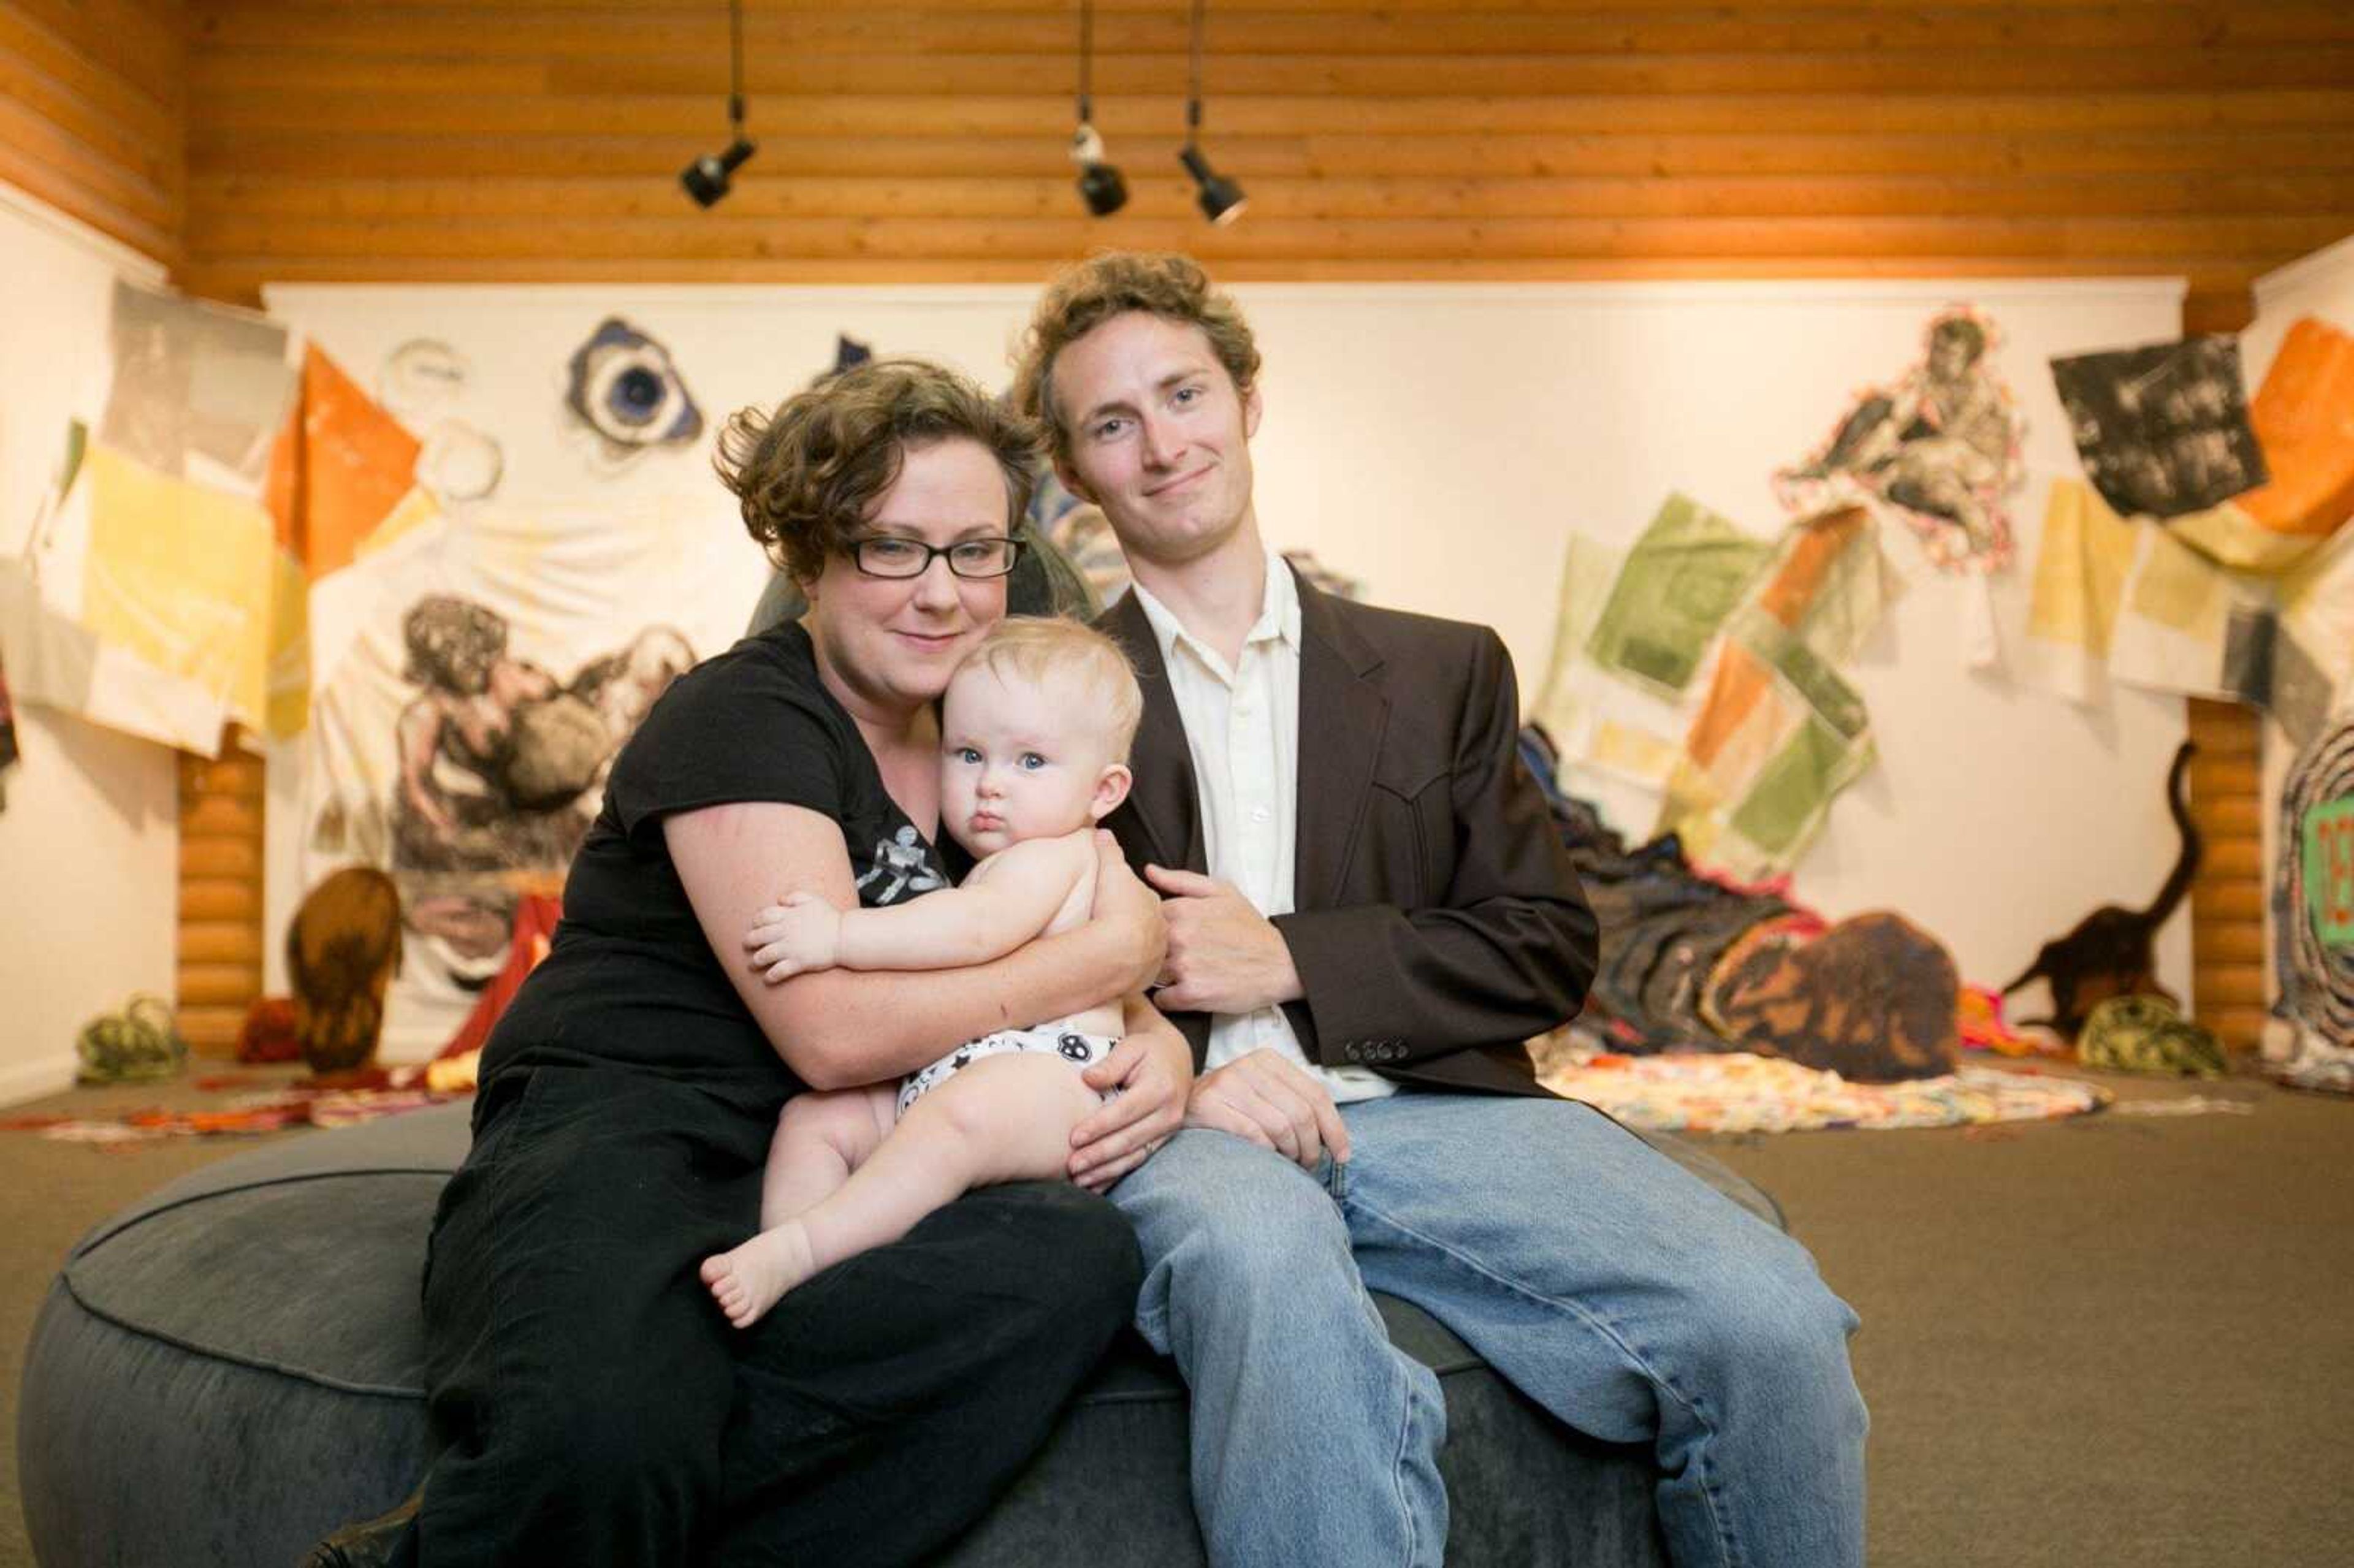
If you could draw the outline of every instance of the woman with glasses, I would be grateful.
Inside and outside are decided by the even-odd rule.
[[[974,969],[926,971],[824,969],[767,986],[743,946],[758,909],[800,892],[845,908],[900,903],[947,885],[956,870],[939,853],[938,698],[963,656],[1001,617],[1036,450],[1031,429],[962,378],[928,364],[879,361],[761,412],[739,412],[720,438],[718,465],[751,533],[805,592],[808,615],[749,638],[675,681],[613,764],[601,811],[572,865],[554,947],[507,1010],[483,1052],[472,1152],[440,1201],[425,1288],[432,1412],[443,1448],[409,1523],[347,1531],[313,1561],[460,1563],[907,1563],[949,1542],[1009,1482],[1134,1306],[1140,1270],[1129,1225],[1101,1197],[1068,1181],[989,1186],[946,1205],[904,1237],[822,1273],[740,1332],[715,1307],[696,1266],[757,1229],[769,1137],[791,1096],[896,1078],[1013,1016],[1054,1016],[1129,995],[1116,1097],[1077,1129],[1071,1167],[1100,1185],[1177,1126],[1191,1070],[1185,1042],[1135,996],[1158,969],[1164,938],[1156,902],[1108,844],[1099,849],[1093,920]]]

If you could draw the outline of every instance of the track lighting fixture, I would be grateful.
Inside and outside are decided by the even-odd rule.
[[[1237,183],[1215,173],[1191,139],[1178,155],[1196,183],[1198,202],[1205,217],[1214,223],[1224,225],[1239,217],[1246,207],[1247,198]]]
[[[1129,197],[1126,184],[1119,169],[1107,162],[1104,143],[1094,128],[1083,119],[1075,132],[1071,155],[1081,167],[1076,185],[1091,216],[1108,217],[1124,207]]]
[[[681,174],[681,185],[701,207],[709,208],[728,194],[732,174],[754,154],[757,146],[743,134],[744,119],[742,18],[740,0],[730,0],[731,64],[731,90],[729,103],[731,143],[721,154],[695,158]]]
[[[1119,170],[1108,162],[1104,142],[1092,124],[1091,81],[1093,0],[1080,0],[1080,26],[1076,122],[1070,154],[1080,169],[1076,186],[1091,216],[1105,217],[1119,210],[1129,199],[1126,184]]]
[[[1198,147],[1198,135],[1202,116],[1201,70],[1205,0],[1193,0],[1191,11],[1189,84],[1185,143],[1178,157],[1197,185],[1197,199],[1204,213],[1213,223],[1225,225],[1243,215],[1247,200],[1238,183],[1215,174]]]

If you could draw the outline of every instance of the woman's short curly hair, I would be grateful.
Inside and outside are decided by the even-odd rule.
[[[1190,257],[1173,253],[1109,252],[1097,254],[1064,270],[1051,282],[1036,308],[1023,339],[1014,378],[1013,397],[1022,412],[1045,428],[1055,456],[1068,460],[1070,436],[1054,399],[1053,367],[1061,351],[1107,320],[1128,312],[1140,312],[1200,327],[1240,394],[1250,392],[1262,362],[1251,330],[1233,298],[1214,286],[1203,268]]]
[[[735,413],[719,434],[714,463],[724,483],[737,495],[746,528],[779,567],[804,582],[820,575],[829,556],[843,552],[871,509],[897,479],[907,449],[955,438],[971,439],[991,453],[1006,479],[1008,533],[1027,511],[1041,445],[1035,427],[965,376],[924,360],[898,358],[869,361],[785,400],[771,412],[750,407]]]

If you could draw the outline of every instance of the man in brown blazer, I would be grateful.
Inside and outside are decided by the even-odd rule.
[[[1845,1355],[1854,1315],[1824,1287],[1805,1251],[1599,1114],[1540,1089],[1519,1042],[1574,1016],[1594,972],[1597,931],[1538,791],[1517,760],[1518,698],[1509,654],[1491,630],[1340,601],[1298,578],[1263,542],[1254,507],[1250,445],[1262,408],[1257,347],[1237,309],[1184,257],[1106,255],[1058,278],[1034,315],[1016,393],[1048,429],[1064,483],[1104,510],[1127,555],[1135,587],[1105,621],[1138,663],[1147,707],[1132,757],[1135,792],[1111,825],[1164,900],[1171,944],[1157,1001],[1194,1043],[1198,1071],[1184,1129],[1111,1192],[1137,1224],[1148,1271],[1137,1327],[1181,1366],[1193,1393],[1193,1496],[1213,1563],[1437,1564],[1444,1555],[1447,1500],[1436,1467],[1446,1415],[1435,1376],[1389,1344],[1368,1286],[1419,1304],[1556,1416],[1596,1437],[1654,1446],[1662,1527],[1679,1564],[1860,1564],[1864,1413]]]

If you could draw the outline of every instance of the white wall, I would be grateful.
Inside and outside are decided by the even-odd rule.
[[[1956,300],[1986,306],[2008,335],[1995,366],[2016,390],[2029,424],[2026,482],[2013,496],[2017,564],[1996,586],[1998,619],[2016,647],[2049,482],[2081,472],[2044,362],[2052,355],[2168,340],[2179,333],[2179,282],[2138,281],[1628,285],[1259,285],[1236,288],[1265,348],[1267,416],[1255,445],[1261,524],[1278,546],[1309,548],[1385,603],[1496,624],[1511,648],[1531,699],[1546,664],[1566,536],[1575,528],[1623,546],[1675,488],[1766,535],[1780,525],[1768,476],[1822,440],[1860,386],[1891,380],[1916,358],[1928,317]],[[1908,533],[1891,527],[1887,550],[1912,584],[1853,677],[1872,706],[1882,764],[1842,798],[1797,878],[1800,895],[1836,916],[1882,906],[1903,912],[1950,944],[1967,977],[1999,983],[2097,904],[2147,902],[2177,851],[2161,783],[2185,725],[2182,700],[2119,687],[2101,706],[2079,708],[1993,672],[1961,667],[1962,583],[1930,569]],[[270,290],[270,307],[369,385],[388,351],[412,336],[441,338],[473,360],[479,400],[466,414],[503,440],[509,461],[502,498],[599,495],[609,482],[582,461],[556,410],[566,357],[605,313],[620,313],[666,344],[712,424],[743,402],[772,402],[831,364],[837,331],[890,351],[930,354],[998,385],[1034,291],[1025,288],[520,288],[302,285]],[[629,486],[709,485],[714,548],[740,548],[740,528],[696,451],[629,476]],[[2188,916],[2161,937],[2158,967],[2169,988],[2189,994]],[[271,932],[292,913],[292,842],[272,840]],[[273,793],[272,831],[291,835],[295,819]]]
[[[119,1007],[134,990],[172,995],[176,912],[176,783],[172,750],[19,702],[16,721],[24,760],[4,777],[8,804],[0,817],[0,1104],[64,1088],[74,1075],[74,1033],[90,1015]],[[5,184],[0,190],[0,556],[15,558],[30,535],[42,494],[63,450],[68,417],[94,420],[107,376],[107,321],[113,278],[161,283],[164,270]]]
[[[2354,237],[2259,279],[2254,286],[2258,315],[2242,336],[2243,373],[2252,390],[2260,385],[2290,326],[2301,316],[2317,316],[2343,331],[2354,332]],[[2267,721],[2263,726],[2263,829],[2268,890],[2281,853],[2277,816],[2287,771],[2296,759],[2295,749],[2277,726]],[[2268,999],[2277,1000],[2278,986],[2270,954],[2277,938],[2268,896],[2265,916],[2267,937],[2266,991]],[[2348,547],[2342,537],[2332,548]]]

